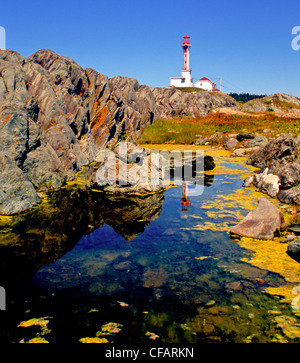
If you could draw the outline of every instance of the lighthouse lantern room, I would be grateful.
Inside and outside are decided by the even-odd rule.
[[[193,87],[193,79],[191,75],[191,71],[189,63],[189,54],[191,46],[192,46],[190,42],[190,37],[186,35],[186,36],[183,37],[183,40],[181,46],[183,50],[184,56],[184,63],[181,74],[182,73],[181,77],[172,77],[170,78],[171,82],[171,86],[180,87]]]

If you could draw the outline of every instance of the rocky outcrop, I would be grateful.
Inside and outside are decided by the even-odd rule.
[[[110,79],[92,69],[84,69],[67,57],[60,56],[50,50],[41,50],[26,59],[15,52],[1,50],[0,57],[0,157],[2,167],[0,181],[0,214],[10,214],[30,208],[39,201],[37,191],[60,187],[68,180],[72,180],[76,172],[83,166],[93,161],[100,150],[130,135],[134,138],[139,138],[145,126],[153,121],[155,106],[154,98],[148,87],[139,85],[137,81],[126,77],[117,77]],[[18,180],[26,181],[22,188],[6,173],[13,170]],[[20,191],[24,186],[25,191],[20,198]]]
[[[0,163],[1,167],[0,182],[0,214],[13,214],[30,208],[39,202],[39,191],[58,188],[74,178],[75,174],[81,167],[94,161],[99,151],[112,146],[129,136],[134,140],[139,139],[145,127],[158,118],[171,117],[175,115],[197,117],[207,114],[212,108],[221,105],[231,105],[235,102],[229,97],[202,92],[195,94],[186,94],[174,88],[154,89],[140,85],[135,79],[117,76],[111,79],[90,68],[84,69],[71,59],[57,54],[49,50],[40,50],[26,59],[16,52],[0,50]]]
[[[279,113],[289,111],[298,111],[300,107],[300,100],[296,97],[291,95],[283,94],[276,94],[268,96],[261,98],[252,100],[246,103],[240,107],[242,111],[249,111],[260,112],[273,111]]]
[[[280,234],[280,232],[286,228],[283,215],[281,211],[277,210],[270,201],[265,198],[259,199],[257,207],[252,211],[250,211],[244,220],[243,220],[235,226],[231,228],[230,232],[234,237],[234,235],[258,239],[267,240],[271,240],[276,236]]]
[[[169,119],[175,116],[186,117],[191,117],[195,118],[204,116],[206,115],[215,108],[222,107],[232,107],[236,106],[235,100],[229,96],[221,94],[206,92],[206,91],[187,93],[173,87],[167,87],[165,88],[150,88],[155,99],[156,107],[155,114],[155,118],[160,119]]]

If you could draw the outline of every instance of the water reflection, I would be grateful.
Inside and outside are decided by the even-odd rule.
[[[105,194],[98,190],[88,189],[74,185],[48,194],[46,202],[28,212],[0,222],[0,248],[4,254],[8,253],[10,257],[14,256],[24,259],[24,263],[28,263],[28,268],[30,272],[46,264],[53,262],[75,246],[83,234],[87,235],[106,224],[110,226],[127,241],[133,240],[138,234],[143,233],[144,229],[161,214],[164,197],[164,192],[145,195],[133,195],[115,196],[111,194]],[[212,185],[213,175],[204,176],[204,186]],[[9,264],[5,265],[9,269]]]
[[[49,340],[54,343],[78,342],[80,338],[95,336],[100,326],[112,321],[123,325],[122,331],[115,336],[107,336],[108,340],[123,343],[143,343],[149,340],[148,332],[157,333],[161,342],[244,341],[245,338],[255,336],[268,340],[268,330],[272,323],[271,319],[266,319],[267,311],[273,308],[274,301],[262,293],[266,286],[275,286],[282,282],[282,278],[268,271],[253,267],[240,260],[249,252],[231,241],[225,229],[194,228],[210,220],[215,223],[214,216],[209,216],[202,206],[215,199],[220,192],[227,194],[241,187],[242,181],[239,175],[233,177],[225,184],[222,176],[204,178],[205,185],[210,186],[201,197],[192,197],[193,184],[171,188],[164,193],[141,196],[116,197],[94,190],[72,186],[49,194],[49,200],[29,213],[16,217],[9,223],[2,222],[1,245],[1,278],[0,285],[13,287],[14,293],[7,289],[10,312],[1,332],[8,341],[30,340],[36,332],[31,330],[16,328],[21,321],[50,315]],[[190,199],[188,212],[182,213],[181,198]],[[22,290],[17,286],[23,284]]]
[[[110,226],[127,241],[134,239],[138,234],[143,232],[145,227],[153,220],[159,217],[164,199],[164,193],[141,196],[121,196],[117,198],[112,195],[107,195],[98,192],[86,191],[79,189],[62,189],[49,195],[49,201],[43,205],[27,213],[14,217],[13,221],[6,224],[2,222],[0,238],[0,242],[2,253],[10,255],[10,260],[13,256],[23,260],[28,267],[29,273],[59,258],[76,245],[82,235],[86,235],[106,224]],[[4,268],[10,268],[11,264],[5,264]],[[9,276],[9,273],[2,273],[1,276]]]

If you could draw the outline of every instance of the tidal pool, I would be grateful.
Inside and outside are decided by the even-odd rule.
[[[68,343],[91,342],[142,343],[161,342],[165,343],[248,342],[300,342],[300,320],[288,301],[266,292],[286,286],[293,287],[283,274],[251,262],[255,249],[230,238],[228,230],[256,206],[257,198],[264,196],[251,189],[242,188],[243,179],[252,170],[241,162],[224,154],[216,157],[217,168],[206,175],[203,195],[195,195],[193,186],[189,186],[189,206],[182,208],[183,185],[173,187],[162,193],[145,196],[114,197],[85,187],[79,180],[56,192],[49,193],[42,204],[29,212],[18,216],[1,218],[0,225],[0,285],[6,289],[7,309],[1,312],[1,343],[33,342]]]

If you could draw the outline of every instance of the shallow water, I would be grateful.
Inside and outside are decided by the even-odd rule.
[[[1,340],[6,343],[28,341],[37,337],[53,343],[77,343],[83,337],[97,337],[114,343],[177,342],[244,342],[299,341],[298,337],[284,335],[278,317],[294,317],[290,304],[282,303],[278,297],[269,295],[263,291],[268,287],[281,286],[286,280],[278,274],[243,261],[251,256],[251,252],[229,237],[229,229],[248,213],[249,209],[255,206],[256,196],[253,190],[242,188],[243,180],[249,169],[234,159],[224,157],[218,159],[216,170],[206,177],[206,184],[203,195],[195,196],[193,186],[189,187],[189,211],[182,211],[181,201],[183,186],[173,187],[162,193],[145,197],[134,196],[117,198],[73,184],[49,195],[42,205],[23,215],[1,220],[0,275],[0,286],[5,287],[7,296],[7,311],[1,311]],[[17,325],[34,318],[46,318],[26,327]],[[112,327],[104,325],[112,322],[118,323]]]

